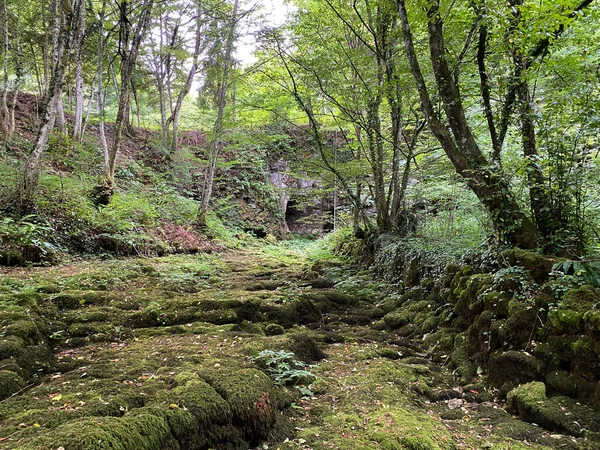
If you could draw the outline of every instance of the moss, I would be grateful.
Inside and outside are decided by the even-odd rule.
[[[68,328],[68,332],[71,337],[87,337],[96,334],[102,334],[109,338],[111,334],[114,330],[114,327],[110,324],[99,322],[89,322],[85,323],[74,323]]]
[[[9,336],[0,340],[0,360],[12,358],[18,358],[22,357],[25,351],[25,343],[23,339],[19,337],[15,336]]]
[[[540,254],[533,252],[517,248],[506,250],[503,256],[506,258],[510,265],[523,267],[529,271],[536,283],[541,284],[547,281],[553,265],[555,261]]]
[[[391,330],[395,330],[404,326],[410,323],[415,316],[403,309],[390,312],[383,317],[383,322],[386,328]]]
[[[554,308],[549,311],[548,316],[549,324],[555,333],[576,333],[582,329],[582,320],[584,316],[584,313],[570,309],[558,308]]]
[[[204,381],[199,379],[195,380],[191,379],[184,386],[175,388],[173,392],[176,398],[176,402],[179,406],[188,410],[202,427],[210,426],[216,424],[225,424],[231,421],[232,415],[231,409],[227,402],[208,384]]]
[[[516,420],[506,422],[497,424],[495,427],[495,432],[501,436],[506,436],[519,441],[535,442],[541,433],[539,428],[529,423]]]
[[[231,409],[233,416],[233,422],[243,433],[247,438],[258,439],[265,438],[275,423],[276,410],[282,406],[280,402],[281,398],[276,395],[271,381],[267,375],[257,369],[243,369],[232,373],[219,370],[211,371],[201,374],[225,400]]]
[[[23,450],[54,450],[61,446],[69,450],[162,450],[171,437],[170,429],[165,421],[159,417],[147,414],[143,414],[121,418],[84,418],[64,424],[53,430],[31,440],[19,448]]]
[[[396,360],[400,358],[402,354],[397,349],[386,347],[382,347],[384,348],[378,348],[376,351],[378,355],[384,358],[390,359],[392,360]]]
[[[594,309],[586,312],[583,317],[583,320],[588,331],[598,334],[600,334],[600,310]]]
[[[386,410],[371,415],[367,433],[367,437],[374,441],[379,443],[381,448],[391,449],[422,450],[438,450],[455,448],[452,439],[444,425],[434,420],[430,416],[399,408]]]
[[[23,320],[18,320],[11,323],[5,327],[4,334],[7,336],[16,336],[24,340],[25,343],[30,344],[34,344],[38,342],[43,338],[38,327],[35,321],[22,319]],[[41,323],[41,319],[40,321],[37,323]]]
[[[513,383],[518,384],[532,381],[538,378],[542,370],[542,364],[538,359],[527,353],[513,350],[504,352],[500,351],[495,353],[490,357],[488,365],[488,378],[491,383],[498,387],[500,387],[506,383]]]
[[[25,387],[25,382],[17,373],[7,370],[0,370],[0,401],[19,391]]]
[[[536,307],[526,301],[514,299],[508,303],[508,317],[499,332],[503,345],[512,348],[521,348],[525,347],[529,340],[536,325],[538,311]]]
[[[470,382],[477,374],[477,368],[471,359],[469,353],[469,342],[465,333],[462,333],[455,336],[454,341],[454,347],[451,356],[451,360],[457,372],[464,381]]]
[[[285,342],[285,348],[295,354],[296,358],[307,363],[314,363],[326,358],[327,356],[319,347],[317,343],[306,333],[290,334]]]
[[[540,382],[532,382],[527,384],[521,385],[510,392],[507,398],[507,406],[511,411],[516,412],[525,420],[539,425],[550,430],[568,433],[572,435],[579,436],[586,430],[595,432],[600,430],[600,420],[598,416],[598,412],[589,407],[580,404],[566,397],[555,397],[547,400],[546,393],[546,386]]]
[[[548,392],[553,395],[560,395],[582,400],[587,401],[594,400],[594,397],[596,389],[595,383],[586,380],[586,379],[579,375],[567,372],[563,370],[558,370],[550,373],[546,376],[546,384]]]
[[[265,326],[264,331],[267,336],[271,336],[280,335],[284,334],[285,330],[281,325],[270,323]]]
[[[51,348],[45,344],[38,344],[26,348],[22,358],[18,361],[21,367],[24,375],[28,377],[36,373],[39,374],[48,372],[54,364],[55,360],[55,355]]]
[[[322,314],[322,309],[314,302],[307,298],[303,297],[293,302],[293,311],[294,317],[293,322],[301,324],[319,322],[321,318]],[[285,326],[285,324],[280,322],[281,324]]]
[[[565,308],[572,309],[577,311],[584,312],[592,308],[596,305],[600,304],[600,291],[589,285],[585,285],[578,288],[569,290],[563,297],[562,302]]]
[[[457,298],[454,309],[457,319],[457,325],[466,328],[473,320],[477,316],[485,309],[485,300],[484,296],[493,284],[493,277],[489,274],[476,274],[464,279],[463,278],[453,293]]]

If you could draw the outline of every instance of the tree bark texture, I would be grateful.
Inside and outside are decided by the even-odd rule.
[[[413,38],[404,0],[397,0],[402,26],[404,42],[408,60],[419,93],[422,109],[431,131],[439,142],[458,173],[465,179],[468,185],[488,211],[499,239],[504,242],[524,248],[535,248],[537,241],[535,229],[531,220],[523,211],[514,198],[506,181],[501,175],[493,171],[480,149],[467,122],[459,90],[447,63],[443,37],[442,20],[439,14],[439,0],[434,0],[428,4],[428,29],[430,53],[436,82],[442,102],[447,124],[442,123],[431,101],[419,64],[414,47]]]

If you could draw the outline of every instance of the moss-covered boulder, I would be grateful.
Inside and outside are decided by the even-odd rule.
[[[572,435],[577,436],[591,432],[596,433],[600,430],[600,416],[597,410],[579,403],[567,397],[560,397],[546,398],[546,386],[540,382],[531,382],[517,387],[510,392],[507,397],[507,408],[511,411],[517,413],[524,420],[541,426],[552,431],[565,432]]]
[[[459,284],[454,290],[454,295],[456,299],[454,310],[457,317],[456,322],[457,326],[467,328],[477,316],[485,310],[486,306],[486,295],[493,285],[493,277],[489,274],[476,274],[460,280]]]
[[[129,415],[122,418],[84,418],[64,424],[52,430],[26,442],[18,448],[22,450],[55,450],[61,447],[67,450],[162,450],[166,448],[174,448],[174,442],[169,427],[164,419],[150,414]]]
[[[256,369],[249,368],[232,372],[224,370],[212,370],[201,373],[201,375],[227,403],[231,411],[233,425],[240,430],[245,438],[250,442],[257,442],[262,439],[266,438],[277,422],[278,410],[283,408],[290,401],[281,393],[276,391],[269,377],[264,373]]]
[[[215,425],[219,425],[226,424],[231,421],[232,415],[231,409],[227,402],[207,383],[203,380],[198,379],[187,382],[184,386],[176,387],[173,392],[176,398],[178,405],[191,413],[201,427],[206,428]]]
[[[549,394],[554,395],[566,396],[586,402],[593,402],[597,403],[600,399],[600,385],[596,382],[589,381],[577,374],[571,373],[564,370],[558,370],[550,372],[546,377],[545,383]]]
[[[512,349],[519,348],[526,348],[538,324],[538,308],[532,302],[525,300],[514,298],[508,303],[508,316],[506,320],[498,331],[504,348],[508,348]]]
[[[271,336],[280,335],[284,334],[285,330],[281,325],[272,323],[268,323],[264,328],[264,331],[267,336]]]
[[[491,355],[488,364],[488,380],[497,387],[502,387],[506,384],[516,384],[526,383],[538,379],[543,370],[543,365],[540,360],[530,354],[520,351],[510,350],[512,351],[498,351]]]
[[[590,331],[594,331],[594,315],[598,310],[600,303],[600,292],[592,286],[586,285],[581,287],[569,290],[563,297],[559,304],[551,309],[548,314],[548,320],[553,333],[574,334],[584,331],[584,323],[587,324]],[[587,320],[584,319],[587,313]]]
[[[507,250],[502,254],[511,266],[520,266],[526,269],[530,273],[532,277],[538,284],[542,284],[548,280],[550,273],[555,262],[556,261],[543,255],[533,252],[517,248]]]
[[[305,333],[296,333],[288,336],[284,345],[286,349],[295,354],[296,358],[309,364],[325,359],[327,356],[323,350],[319,346],[315,340]]]
[[[0,370],[0,401],[8,397],[21,390],[25,385],[24,381],[17,373],[7,370]]]

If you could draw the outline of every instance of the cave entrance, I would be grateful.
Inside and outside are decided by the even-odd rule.
[[[242,229],[247,233],[250,234],[257,238],[261,239],[266,237],[267,236],[267,232],[265,229],[261,228],[248,228],[250,227]]]
[[[287,205],[285,213],[285,219],[289,226],[291,222],[295,222],[297,220],[302,216],[302,212],[297,208],[297,201],[292,199],[290,199],[287,203]]]

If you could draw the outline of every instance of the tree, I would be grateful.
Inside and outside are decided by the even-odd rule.
[[[0,33],[2,37],[2,48],[0,54],[3,54],[3,69],[4,75],[2,89],[0,93],[0,135],[7,141],[15,131],[15,110],[18,91],[21,85],[24,74],[21,55],[21,42],[19,34],[19,11],[15,9],[12,27],[10,24],[10,20],[8,4],[7,0],[0,1]],[[11,59],[13,60],[14,72],[14,80],[11,87],[10,73]],[[9,93],[12,88],[12,97],[9,103]],[[11,44],[11,29],[13,34],[12,39],[14,44]],[[15,51],[11,52],[13,45]]]
[[[355,2],[351,11],[341,2],[327,0],[323,3],[311,2],[299,12],[296,24],[291,27],[293,41],[284,46],[274,33],[277,43],[276,50],[291,82],[278,81],[295,99],[308,118],[309,129],[326,170],[332,173],[343,188],[345,195],[354,209],[355,227],[374,228],[365,212],[365,202],[372,200],[375,207],[377,231],[382,232],[401,231],[405,224],[402,212],[412,161],[416,155],[416,148],[424,123],[411,107],[411,94],[406,92],[400,64],[397,59],[399,42],[395,27],[397,15],[391,4],[385,1]],[[339,163],[323,146],[327,128],[340,130],[346,141],[346,150],[352,152],[352,162],[346,158]],[[274,80],[278,75],[273,71]]]
[[[119,4],[119,44],[118,53],[120,57],[120,88],[116,121],[113,142],[105,156],[105,172],[102,185],[95,192],[95,199],[98,203],[107,204],[114,192],[115,186],[115,176],[117,160],[122,141],[123,129],[127,126],[129,114],[131,90],[133,75],[142,42],[146,34],[149,24],[154,0],[145,0],[135,7],[126,0],[122,0]],[[135,17],[134,12],[138,13]]]
[[[84,114],[84,76],[83,72],[84,56],[85,17],[86,11],[86,0],[78,3],[74,12],[75,29],[74,32],[75,36],[74,43],[75,63],[76,67],[75,80],[76,99],[75,114],[73,130],[73,138],[76,142],[80,142],[82,138]]]
[[[52,56],[52,73],[44,101],[37,134],[32,151],[26,161],[19,188],[17,209],[20,216],[31,212],[34,207],[34,195],[38,185],[41,160],[47,147],[49,138],[55,123],[58,106],[62,92],[66,67],[66,61],[69,51],[72,47],[74,24],[74,16],[69,4],[56,0],[51,5],[53,47]],[[74,4],[76,10],[84,0],[76,0]]]
[[[436,90],[439,94],[443,108],[443,115],[435,109],[421,69],[414,43],[412,27],[404,0],[397,0],[407,58],[420,96],[421,107],[427,119],[430,130],[438,140],[457,171],[461,175],[489,212],[494,227],[501,241],[526,248],[534,248],[537,243],[537,230],[544,241],[549,237],[548,199],[541,187],[543,182],[541,173],[533,163],[536,156],[535,139],[532,117],[530,92],[523,78],[523,71],[529,68],[536,59],[547,51],[552,38],[558,37],[565,30],[565,23],[561,23],[552,33],[545,33],[545,37],[534,43],[527,54],[513,52],[514,73],[508,84],[509,88],[502,106],[499,131],[495,124],[490,99],[489,78],[485,67],[486,47],[488,29],[484,20],[479,28],[479,37],[477,61],[481,85],[481,96],[493,148],[492,159],[499,163],[503,143],[507,132],[516,98],[520,92],[522,144],[525,156],[530,161],[528,182],[536,227],[512,194],[507,181],[498,165],[494,166],[485,156],[468,120],[458,80],[458,61],[453,71],[444,35],[445,19],[441,14],[439,0],[435,0],[426,4],[428,43]],[[519,28],[520,20],[517,13],[513,18],[512,29]],[[519,11],[521,2],[511,2],[512,11]],[[482,20],[485,2],[479,10],[478,22]],[[466,53],[472,36],[470,32],[464,47]],[[591,2],[586,0],[574,10],[579,10]],[[573,16],[572,12],[564,17]]]
[[[212,193],[219,155],[223,146],[224,121],[227,102],[228,89],[233,82],[232,75],[235,62],[233,58],[233,53],[236,40],[236,32],[240,17],[238,13],[239,0],[234,0],[230,16],[225,27],[225,38],[222,48],[219,44],[212,49],[213,63],[213,71],[211,75],[215,78],[208,80],[216,86],[215,99],[217,113],[211,138],[209,155],[197,219],[197,223],[200,228],[206,228],[206,218]]]

